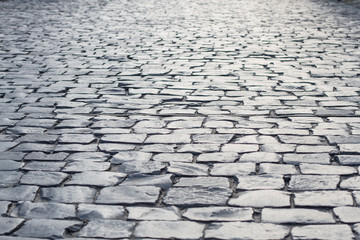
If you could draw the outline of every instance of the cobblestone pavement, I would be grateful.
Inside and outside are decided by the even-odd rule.
[[[14,0],[0,2],[0,240],[73,239],[359,239],[360,229],[360,87],[360,12],[345,3],[329,0],[180,0]]]

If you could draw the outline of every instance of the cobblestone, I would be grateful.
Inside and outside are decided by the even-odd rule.
[[[0,239],[12,240],[67,239],[73,240],[126,239],[358,239],[360,235],[359,217],[360,195],[359,172],[360,168],[359,51],[360,16],[358,9],[339,1],[293,0],[280,1],[240,0],[219,1],[211,0],[156,1],[82,0],[65,1],[13,0],[0,3]]]

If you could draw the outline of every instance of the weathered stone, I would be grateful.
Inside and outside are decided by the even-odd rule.
[[[101,190],[99,195],[95,203],[112,204],[127,204],[144,203],[155,204],[158,198],[160,192],[160,188],[152,186],[119,186],[115,187],[108,187]]]
[[[191,220],[200,221],[252,221],[253,210],[250,208],[246,208],[224,207],[200,207],[198,208],[191,208],[187,209],[183,216]]]
[[[281,158],[279,154],[267,152],[255,152],[253,153],[248,153],[244,154],[240,157],[240,161],[243,162],[253,162],[257,163],[266,162],[279,162]]]
[[[205,231],[205,238],[226,239],[283,239],[289,234],[290,230],[287,226],[277,225],[274,224],[256,223],[228,222],[230,223],[212,223]]]
[[[191,142],[190,135],[180,134],[169,134],[167,135],[152,135],[147,138],[145,142],[146,143],[158,143],[175,144],[189,143]]]
[[[354,176],[356,177],[352,177],[342,180],[340,184],[340,188],[342,189],[359,190],[360,190],[360,176]]]
[[[65,187],[42,188],[40,191],[40,195],[42,199],[54,202],[69,203],[92,203],[94,200],[94,195],[95,197],[96,190],[88,187],[74,186],[68,186],[66,187]]]
[[[299,175],[294,175],[293,177],[292,175],[289,185],[289,190],[296,190],[294,191],[303,190],[335,190],[340,180],[339,176],[331,175],[305,175],[307,176]]]
[[[357,170],[353,167],[342,166],[330,165],[310,164],[303,163],[301,164],[300,165],[300,169],[303,174],[313,174],[326,175],[326,174],[333,175],[331,174],[338,175],[349,175],[357,173]]]
[[[56,172],[60,172],[63,167],[65,166],[65,162],[58,162],[50,161],[52,162],[42,161],[34,161],[27,163],[22,169],[22,170],[33,171],[47,171]]]
[[[27,173],[22,177],[20,182],[23,184],[30,184],[42,186],[53,186],[58,185],[65,180],[68,176],[67,174],[58,172],[49,172],[35,171],[31,171]]]
[[[83,228],[81,230],[79,233],[80,238],[81,237],[96,237],[112,239],[115,238],[123,238],[130,237],[132,233],[131,229],[135,226],[135,223],[119,220],[90,220],[88,224]]]
[[[76,185],[95,186],[110,186],[114,185],[118,183],[126,177],[126,174],[122,173],[110,172],[86,171],[86,172],[77,173],[72,175],[72,178],[64,185]]]
[[[27,186],[19,185],[21,186],[17,186],[10,188],[0,188],[0,200],[13,201],[33,201],[35,197],[37,190],[38,192],[38,187],[36,186]]]
[[[148,161],[150,162],[140,161],[135,161],[133,162],[126,162],[121,164],[116,170],[119,172],[128,174],[135,173],[149,173],[158,174],[167,166],[160,162]]]
[[[239,158],[239,157],[238,153],[232,152],[222,152],[216,153],[206,153],[200,154],[196,160],[198,162],[233,162]]]
[[[63,220],[41,219],[32,219],[27,221],[26,221],[24,226],[23,226],[17,231],[15,233],[16,236],[26,237],[49,238],[64,238],[64,235],[67,230],[71,231],[75,231],[79,230],[83,223],[78,221]]]
[[[64,172],[78,172],[97,171],[105,171],[109,169],[111,165],[110,163],[106,162],[82,162],[78,161],[80,162],[71,162],[65,166],[62,170]]]
[[[224,188],[229,187],[229,179],[222,177],[196,177],[190,178],[186,177],[182,177],[175,185],[175,187],[226,187]]]
[[[340,155],[336,156],[336,158],[341,165],[360,165],[360,155]]]
[[[338,207],[333,209],[333,210],[335,214],[340,220],[341,222],[348,223],[359,223],[360,221],[360,208],[356,207],[347,207],[343,206],[345,207]]]
[[[197,135],[193,135],[192,138],[194,143],[218,143],[222,144],[227,143],[232,139],[234,135],[232,134],[195,134]]]
[[[266,208],[262,210],[262,222],[275,223],[317,223],[315,224],[324,223],[335,223],[335,220],[330,212],[325,212],[317,210],[309,209],[302,209],[298,208],[294,209],[280,209],[270,208]]]
[[[255,152],[259,150],[259,146],[254,144],[224,144],[221,149],[222,152],[229,152],[244,153]]]
[[[171,179],[172,175],[168,174],[164,175],[156,175],[136,174],[132,174],[127,177],[120,185],[123,186],[154,186],[159,187],[163,189],[167,189],[171,187],[173,183]]]
[[[190,153],[163,153],[153,156],[153,160],[155,161],[162,162],[185,162],[189,163],[193,161],[193,155]]]
[[[354,239],[354,236],[351,229],[348,225],[338,224],[326,224],[322,225],[315,225],[297,226],[293,228],[291,232],[294,239],[298,240],[303,239],[310,239],[329,240],[333,240],[344,239],[349,240]]]
[[[135,145],[128,144],[124,144],[106,143],[100,143],[98,146],[101,151],[110,152],[128,151],[134,150],[135,146]],[[87,150],[90,151],[92,150]]]
[[[5,170],[6,171],[11,171],[20,169],[24,164],[24,163],[19,162],[11,160],[0,160],[0,173]]]
[[[115,164],[119,164],[124,162],[141,161],[145,161],[143,162],[149,161],[152,155],[151,153],[139,152],[135,151],[132,151],[128,152],[120,152],[114,155],[111,159],[111,163]]]
[[[18,204],[11,214],[11,216],[29,219],[54,219],[75,218],[75,205],[70,205],[58,203],[46,203],[40,202],[34,203],[26,201]]]
[[[184,163],[176,162],[172,162],[174,163],[170,163],[170,165],[167,169],[169,173],[172,173],[176,175],[191,176],[204,176],[208,175],[208,166],[203,164]]]
[[[170,188],[164,199],[164,203],[168,205],[184,206],[197,205],[225,205],[225,204],[231,195],[232,191],[228,188],[202,188],[190,187],[184,188]]]
[[[198,239],[202,237],[205,226],[204,224],[200,224],[195,222],[183,221],[141,221],[135,230],[135,237],[152,238],[157,238],[155,239],[164,238],[170,238],[191,239]],[[186,231],[183,230],[186,229]]]
[[[129,143],[143,143],[145,139],[148,136],[145,134],[110,134],[103,136],[101,139],[101,141],[108,142]]]
[[[6,201],[0,201],[0,215],[6,214],[10,204],[10,202]]]
[[[283,160],[285,163],[294,164],[304,163],[325,164],[330,164],[330,155],[325,153],[323,154],[284,154],[283,159]]]
[[[259,176],[236,176],[238,181],[237,189],[247,190],[266,189],[283,189],[285,184],[283,178],[281,175],[261,175]]]
[[[120,206],[99,205],[91,204],[79,204],[77,211],[77,215],[79,219],[89,220],[102,219],[120,219],[124,217],[125,215],[125,211],[124,207]]]
[[[22,173],[17,171],[0,171],[0,187],[8,187],[14,185],[18,183],[22,175]]]
[[[19,218],[10,218],[0,217],[0,234],[3,234],[11,232],[13,230],[21,224],[24,220]]]
[[[235,206],[250,207],[283,207],[290,206],[290,194],[286,192],[275,190],[258,190],[256,191],[251,191],[239,192],[237,197],[235,198],[231,198],[229,201],[229,205]]]
[[[296,192],[294,202],[295,202],[295,206],[303,206],[324,207],[348,206],[353,205],[353,201],[351,193],[344,191],[309,191],[305,192]]]
[[[89,162],[90,161],[99,162],[103,162],[107,160],[110,156],[111,155],[106,153],[100,152],[80,152],[78,153],[74,153],[69,156],[69,157],[65,159],[70,162],[73,161]]]
[[[166,221],[174,221],[179,220],[181,219],[179,210],[175,207],[149,208],[151,207],[126,207],[127,211],[129,212],[128,219],[137,220],[144,220],[157,221],[161,220]]]
[[[216,163],[217,164],[214,164],[212,170],[211,168],[210,174],[214,176],[229,176],[244,175],[248,175],[252,174],[256,172],[255,165],[255,163]]]
[[[284,174],[282,175],[289,174],[298,174],[298,172],[294,165],[290,165],[281,164],[265,163],[261,163],[259,169],[259,174]]]

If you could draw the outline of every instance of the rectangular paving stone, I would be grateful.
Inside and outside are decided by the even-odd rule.
[[[256,173],[256,167],[255,163],[241,163],[235,162],[237,163],[215,163],[211,169],[210,171],[210,175],[215,176],[231,176],[244,175],[248,175]]]
[[[250,208],[223,207],[222,207],[200,207],[196,208],[188,208],[184,214],[182,215],[188,219],[198,221],[219,221],[223,222],[230,221],[252,221],[253,219],[253,210]]]
[[[185,206],[190,206],[213,205],[225,205],[230,196],[231,196],[232,192],[229,188],[223,188],[213,187],[209,188],[189,187],[179,187],[177,188],[170,188],[165,197],[163,201],[166,205]]]
[[[316,154],[284,154],[283,159],[284,162],[287,163],[292,164],[307,163],[326,164],[330,164],[330,155],[326,153],[318,153],[320,154],[314,153]]]
[[[309,239],[330,240],[335,240],[342,239],[347,240],[354,239],[354,234],[353,234],[350,226],[343,224],[325,224],[321,225],[314,225],[296,226],[292,229],[291,233],[294,239],[298,240],[303,239]]]
[[[246,176],[238,175],[236,176],[238,183],[236,187],[236,189],[246,190],[267,189],[283,189],[285,185],[282,175],[266,175]]]
[[[191,239],[198,239],[203,236],[203,232],[205,228],[205,225],[199,223],[187,221],[141,221],[137,227],[136,227],[134,235],[139,238],[156,238],[154,239],[163,238],[170,238]],[[183,230],[186,229],[186,231]]]
[[[14,185],[17,184],[22,176],[22,173],[18,171],[0,171],[0,187],[9,187]]]
[[[64,184],[66,185],[70,185],[91,186],[97,186],[101,187],[110,186],[114,185],[118,183],[126,177],[126,174],[122,173],[114,172],[109,172],[103,171],[105,172],[93,171],[86,171],[84,172],[72,174],[71,179]]]
[[[96,190],[92,188],[80,186],[67,186],[65,187],[59,187],[41,188],[40,193],[40,195],[41,199],[53,202],[68,203],[90,203],[94,202],[94,198],[95,196]]]
[[[359,190],[360,190],[360,176],[355,176],[345,179],[341,180],[340,187],[342,189]]]
[[[96,237],[112,239],[117,238],[123,238],[130,237],[132,233],[132,229],[135,225],[136,224],[131,222],[120,220],[108,220],[98,219],[96,220],[90,220],[87,225],[83,228],[81,230],[79,233],[80,238],[81,237]]]
[[[255,191],[246,191],[238,192],[237,196],[230,199],[228,204],[232,206],[251,207],[285,207],[290,206],[290,194],[286,192],[277,190],[257,190]]]
[[[268,223],[299,223],[303,224],[308,223],[312,223],[316,224],[323,223],[335,223],[334,219],[331,212],[327,212],[318,210],[310,209],[302,209],[298,208],[294,209],[283,209],[267,208],[262,209],[262,221]]]
[[[328,165],[313,164],[301,163],[300,165],[300,169],[303,174],[317,174],[322,175],[326,174],[331,175],[331,174],[338,175],[349,175],[356,174],[357,170],[353,167],[344,166]]]
[[[25,219],[17,218],[10,218],[0,217],[0,234],[4,234],[9,233],[18,227],[24,220]]]
[[[28,186],[21,185],[17,186],[8,188],[0,188],[0,200],[11,201],[33,201],[37,192],[39,188],[38,186]]]
[[[339,155],[335,156],[336,160],[342,165],[360,165],[360,155]]]
[[[283,239],[288,235],[290,231],[289,227],[285,226],[266,223],[255,223],[233,222],[227,223],[211,223],[205,231],[205,238],[213,239],[211,238],[220,239],[237,239],[235,238],[244,239]]]
[[[15,209],[11,212],[10,216],[28,219],[56,219],[75,218],[75,205],[64,204],[58,203],[53,203],[39,202],[35,203],[27,201],[16,204]]]
[[[333,209],[335,215],[339,218],[341,222],[346,223],[359,223],[360,221],[360,208],[356,207],[348,206],[344,206],[342,207],[338,207]]]
[[[74,231],[79,230],[83,223],[79,221],[67,220],[40,219],[31,219],[26,221],[24,225],[18,230],[13,234],[16,236],[26,237],[45,238],[64,238],[66,229],[71,229]]]
[[[158,220],[167,221],[174,221],[181,220],[180,212],[179,209],[173,206],[171,207],[163,207],[159,208],[145,207],[140,207],[135,206],[137,207],[128,207],[126,208],[129,213],[128,218],[129,219],[135,220],[150,221],[160,221]]]
[[[68,176],[69,175],[64,173],[58,172],[54,172],[34,171],[30,171],[27,173],[21,178],[20,183],[22,184],[26,184],[44,186],[54,186],[58,185],[64,181]]]
[[[291,178],[288,188],[288,189],[292,191],[307,190],[335,190],[340,180],[340,177],[336,175],[292,175]]]
[[[296,206],[322,207],[350,206],[353,205],[353,199],[351,193],[346,191],[307,191],[303,192],[296,192],[294,193],[295,197],[294,201]]]
[[[100,205],[90,204],[79,204],[77,210],[77,216],[79,219],[86,220],[107,219],[122,219],[125,215],[125,210],[123,206]]]
[[[107,187],[102,189],[95,203],[112,204],[131,204],[140,203],[155,204],[159,196],[160,192],[160,188],[152,186],[118,186],[114,187]]]

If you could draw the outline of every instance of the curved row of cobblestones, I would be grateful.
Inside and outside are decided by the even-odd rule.
[[[360,15],[357,9],[338,1],[294,0],[231,0],[227,1],[207,0],[180,1],[164,0],[133,1],[129,0],[13,0],[0,3],[0,240],[73,239],[358,239],[360,235],[360,95]]]

